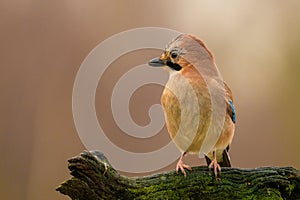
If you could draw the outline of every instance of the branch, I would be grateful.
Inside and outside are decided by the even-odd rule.
[[[212,171],[209,171],[207,167],[202,166],[193,168],[193,170],[188,172],[186,178],[180,173],[173,171],[153,175],[140,178],[131,178],[120,175],[117,171],[113,169],[104,155],[100,152],[95,151],[91,152],[85,151],[78,156],[68,160],[69,163],[68,167],[73,177],[60,185],[56,190],[74,200],[123,199],[300,199],[300,171],[290,167],[265,167],[253,169],[222,168],[222,172],[219,175],[219,179],[215,179]]]

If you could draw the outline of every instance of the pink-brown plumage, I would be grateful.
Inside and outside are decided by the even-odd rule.
[[[207,134],[211,134],[209,131],[210,126],[217,126],[212,130],[221,130],[219,137],[209,152],[206,153],[208,164],[214,168],[215,175],[217,175],[217,171],[220,170],[220,165],[230,167],[230,163],[227,154],[227,149],[231,144],[234,133],[235,112],[233,106],[232,94],[227,84],[221,79],[217,69],[213,55],[202,41],[196,37],[188,34],[183,34],[174,39],[167,47],[165,51],[159,58],[154,61],[150,61],[149,65],[159,66],[159,64],[169,71],[170,76],[162,95],[161,100],[165,116],[167,128],[170,136],[181,151],[183,156],[180,159],[177,166],[177,170],[180,169],[185,174],[184,168],[191,169],[186,165],[182,163],[182,158],[186,153],[199,154]],[[213,122],[212,113],[212,95],[217,98],[217,106],[224,104],[224,114],[223,124]],[[191,127],[197,124],[196,133],[192,133],[186,128],[179,131],[183,118],[185,127]],[[193,92],[187,89],[186,81],[190,84]],[[183,97],[179,101],[175,94],[180,93]],[[193,102],[191,93],[194,93],[197,99]],[[194,107],[199,107],[200,112],[196,112]],[[183,117],[182,111],[183,107],[186,111]],[[214,95],[210,90],[218,91]]]

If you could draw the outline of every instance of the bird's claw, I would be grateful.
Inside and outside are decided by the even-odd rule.
[[[187,169],[191,171],[193,169],[188,165],[184,164],[182,160],[180,159],[177,164],[176,169],[177,174],[179,170],[180,168],[180,170],[183,174],[186,178],[186,174],[185,169]]]
[[[220,173],[221,169],[221,168],[216,159],[213,159],[210,164],[209,167],[210,168],[214,168],[214,172],[216,179],[217,177],[218,170]]]

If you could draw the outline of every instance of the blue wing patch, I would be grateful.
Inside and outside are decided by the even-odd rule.
[[[236,114],[234,106],[232,101],[230,100],[228,100],[228,102],[230,106],[231,111],[231,115],[230,116],[233,122],[236,123]]]

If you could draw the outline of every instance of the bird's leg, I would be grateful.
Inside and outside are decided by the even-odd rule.
[[[210,168],[214,168],[214,172],[216,179],[217,177],[218,170],[219,171],[221,171],[221,168],[217,161],[216,157],[216,153],[217,152],[213,151],[213,159],[210,164],[209,167]]]
[[[186,175],[185,169],[192,170],[192,168],[190,166],[183,163],[183,158],[186,154],[186,152],[184,152],[181,156],[177,164],[176,168],[176,172],[178,172],[179,168],[184,175],[185,177]]]

